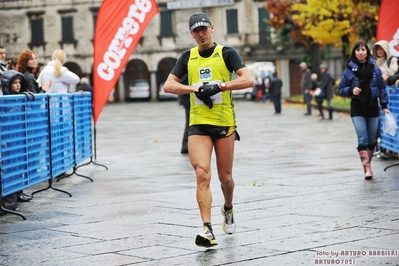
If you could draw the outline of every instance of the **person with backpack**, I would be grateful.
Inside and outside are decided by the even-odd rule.
[[[376,42],[372,48],[372,55],[376,62],[376,65],[380,68],[385,85],[390,85],[389,77],[395,74],[398,70],[398,59],[391,55],[388,41],[384,40],[379,40],[381,41]],[[376,153],[380,157],[384,155],[385,149],[380,149],[378,144],[376,147]],[[377,143],[380,143],[381,133],[378,127],[377,138]]]

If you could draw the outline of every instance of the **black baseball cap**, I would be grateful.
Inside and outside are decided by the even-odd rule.
[[[202,26],[209,27],[211,26],[211,23],[209,19],[205,13],[201,12],[196,12],[190,17],[189,22],[189,30],[191,31],[198,27]]]

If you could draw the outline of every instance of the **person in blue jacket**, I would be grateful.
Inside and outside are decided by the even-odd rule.
[[[351,118],[358,138],[358,144],[357,148],[364,171],[364,178],[368,180],[372,179],[373,173],[370,165],[377,139],[377,130],[379,126],[379,101],[384,114],[389,113],[388,106],[388,98],[384,82],[380,68],[376,65],[375,61],[372,57],[369,48],[365,42],[360,41],[355,44],[343,74],[338,88],[341,95],[351,98],[350,111]]]

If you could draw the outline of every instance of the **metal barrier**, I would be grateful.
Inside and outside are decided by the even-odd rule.
[[[399,130],[397,130],[395,135],[393,136],[384,133],[383,128],[385,120],[385,115],[382,113],[380,123],[380,129],[381,133],[380,135],[381,143],[381,147],[396,154],[396,159],[399,152]],[[399,92],[398,88],[391,86],[387,86],[386,88],[388,96],[389,101],[388,108],[392,114],[396,117],[396,122],[398,125],[399,105]],[[399,165],[399,163],[396,163],[385,167],[384,171],[389,168],[393,166]]]
[[[32,195],[50,188],[72,195],[65,191],[52,187],[52,180],[69,169],[77,169],[77,165],[87,159],[92,157],[92,115],[91,92],[64,94],[47,94],[4,96],[0,96],[0,153],[1,171],[0,175],[1,185],[0,198],[33,186],[46,180],[50,183],[47,188],[35,191]],[[25,219],[23,215],[1,208],[5,211],[17,214]]]

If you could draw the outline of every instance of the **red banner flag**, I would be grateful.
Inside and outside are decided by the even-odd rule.
[[[399,6],[396,1],[388,0],[383,0],[380,7],[379,13],[379,17],[377,27],[377,35],[376,37],[377,41],[384,40],[388,41],[391,55],[399,57],[399,20],[397,19],[397,15],[399,12]]]
[[[95,125],[103,108],[107,102],[108,98],[129,58],[133,52],[145,29],[151,20],[158,12],[158,7],[155,0],[125,0],[121,1],[109,0],[104,0],[99,10],[96,22],[94,41],[94,55],[93,78],[93,113],[94,123]]]

